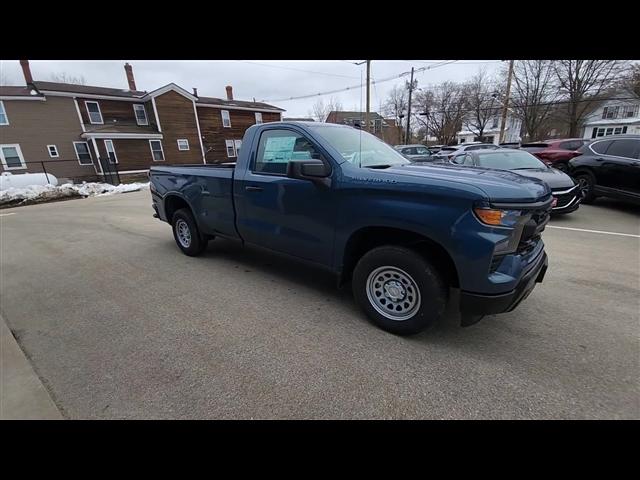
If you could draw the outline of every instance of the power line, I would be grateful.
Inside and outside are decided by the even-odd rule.
[[[334,90],[298,96],[279,99],[263,99],[262,102],[280,102],[304,99],[336,93],[352,90],[357,88],[361,88],[361,85],[354,85]],[[415,72],[421,72],[456,62],[457,60],[442,62],[439,64],[428,67],[422,67],[418,69],[415,69]],[[403,72],[403,73],[379,80],[374,83],[381,83],[400,78],[410,73],[411,72]]]

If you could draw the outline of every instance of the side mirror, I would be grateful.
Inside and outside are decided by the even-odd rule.
[[[315,183],[322,184],[326,186],[330,186],[330,178],[331,170],[329,166],[320,160],[296,160],[288,162],[287,173],[287,177],[304,180],[309,180]]]

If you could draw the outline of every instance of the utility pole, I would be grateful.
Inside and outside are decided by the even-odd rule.
[[[366,64],[366,73],[367,77],[366,92],[366,114],[365,118],[366,124],[366,131],[369,132],[371,131],[370,126],[370,65],[371,61],[367,59]]]
[[[506,90],[505,97],[502,114],[501,125],[500,130],[499,143],[504,143],[504,138],[508,108],[510,97],[510,91],[514,64],[514,60],[510,60]]]
[[[407,117],[407,121],[405,139],[405,145],[409,141],[410,137],[409,138],[410,128],[411,106],[412,97],[413,83],[414,72],[414,68],[412,66],[409,88],[408,108]]]

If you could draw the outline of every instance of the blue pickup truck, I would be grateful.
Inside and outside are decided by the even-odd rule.
[[[341,125],[306,122],[277,122],[251,126],[245,134],[235,163],[210,165],[152,166],[149,173],[154,216],[172,225],[176,244],[187,255],[194,256],[203,252],[211,238],[220,237],[286,254],[334,272],[340,285],[351,283],[355,300],[375,325],[397,334],[416,334],[442,318],[452,288],[460,290],[461,325],[473,324],[485,315],[512,311],[543,279],[548,263],[541,235],[548,221],[552,200],[551,191],[544,182],[506,171],[457,167],[453,165],[415,165],[375,136],[358,129]]]

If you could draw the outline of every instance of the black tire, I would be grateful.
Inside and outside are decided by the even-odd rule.
[[[586,171],[576,173],[574,177],[576,181],[580,186],[581,199],[581,203],[587,204],[591,204],[597,198],[594,192],[594,188],[596,183],[595,178],[591,173]]]
[[[354,269],[352,281],[353,293],[357,303],[374,323],[382,329],[395,334],[404,335],[416,334],[437,323],[443,317],[448,299],[448,289],[439,272],[420,254],[408,248],[390,245],[375,248],[366,253],[359,261]],[[392,316],[397,314],[393,309],[403,305],[389,301],[387,294],[398,295],[398,286],[404,288],[397,299],[402,298],[398,303],[413,301],[413,297],[409,296],[413,290],[411,281],[417,287],[416,304],[406,312],[407,319],[394,319],[379,313],[378,308]],[[381,272],[379,278],[384,278],[384,272],[390,272],[391,276],[382,283],[376,283],[377,271]],[[369,276],[373,274],[370,293],[379,300],[370,300],[368,293]],[[398,270],[399,280],[394,280],[393,275]],[[381,302],[390,303],[384,307]],[[408,280],[403,274],[409,275]],[[405,307],[412,304],[404,303]],[[389,288],[395,288],[390,293]]]
[[[189,209],[184,208],[176,211],[173,216],[172,221],[172,229],[176,243],[183,253],[189,256],[198,256],[207,248],[208,239],[201,234],[193,216]],[[183,232],[188,232],[189,238],[188,242],[183,234],[182,240],[178,231],[179,229],[183,229]]]

